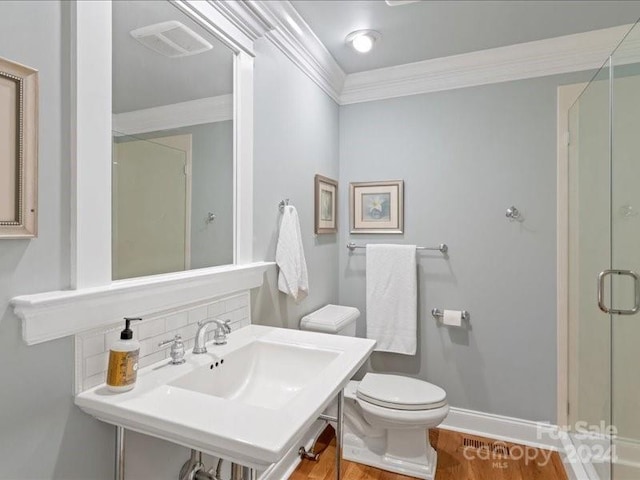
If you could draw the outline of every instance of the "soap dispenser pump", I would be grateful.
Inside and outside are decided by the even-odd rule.
[[[125,317],[125,329],[121,331],[120,339],[110,347],[108,369],[106,383],[108,390],[115,392],[123,392],[133,389],[137,378],[138,362],[140,346],[139,342],[133,338],[133,332],[130,327],[131,321],[139,321],[143,319],[139,318],[129,318]]]

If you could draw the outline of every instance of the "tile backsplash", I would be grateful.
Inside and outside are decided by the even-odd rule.
[[[232,331],[251,323],[249,291],[213,299],[208,302],[145,316],[142,321],[133,323],[131,327],[135,337],[140,343],[139,369],[169,357],[170,345],[159,347],[159,343],[173,338],[176,334],[180,334],[187,350],[193,348],[199,321],[209,319],[229,320]],[[124,326],[124,321],[118,321],[108,326],[75,335],[75,361],[76,365],[75,388],[76,393],[89,389],[105,381],[110,346],[119,339],[120,333]],[[215,328],[211,328],[207,333],[207,342],[213,338]]]

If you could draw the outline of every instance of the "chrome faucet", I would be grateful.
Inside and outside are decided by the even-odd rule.
[[[230,320],[226,320],[224,321],[216,319],[212,319],[210,320],[202,321],[198,322],[199,328],[196,334],[195,343],[193,350],[193,354],[202,354],[207,352],[205,344],[205,335],[209,325],[214,323],[216,324],[216,328],[214,336],[214,345],[223,345],[227,343],[227,334],[231,333]]]

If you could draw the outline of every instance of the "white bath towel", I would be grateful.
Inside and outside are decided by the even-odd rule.
[[[298,302],[305,298],[308,294],[309,289],[307,267],[303,247],[298,216],[296,209],[292,206],[286,206],[283,213],[283,217],[280,225],[280,229],[276,252],[276,262],[279,268],[278,286],[279,290],[292,297],[294,301]]]
[[[415,245],[396,245],[372,244],[366,248],[366,315],[367,337],[377,341],[375,350],[412,355],[416,354],[417,338],[417,288],[416,249]]]

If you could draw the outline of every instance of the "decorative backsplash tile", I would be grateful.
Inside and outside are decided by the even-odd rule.
[[[131,325],[135,337],[140,343],[140,351],[139,368],[143,368],[156,362],[169,358],[170,345],[159,347],[159,343],[173,338],[176,334],[180,334],[187,350],[193,348],[199,321],[210,319],[230,320],[232,331],[250,324],[249,291],[213,299],[208,302],[146,316],[142,321]],[[107,368],[109,347],[118,340],[123,326],[123,321],[119,320],[108,326],[75,335],[76,382],[75,389],[77,394],[104,382]],[[215,329],[211,328],[207,333],[207,341],[212,340]]]

